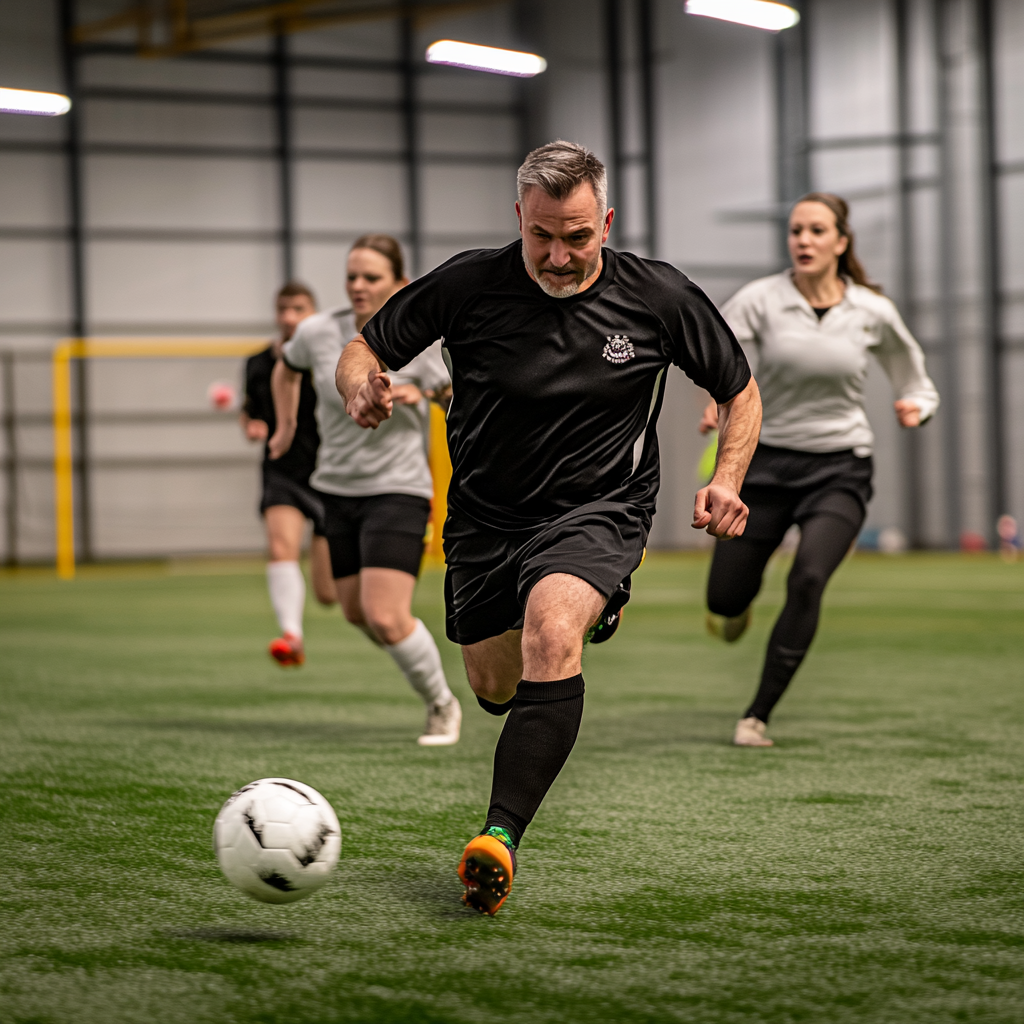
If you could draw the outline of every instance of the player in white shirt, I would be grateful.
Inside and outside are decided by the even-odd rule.
[[[736,726],[733,743],[743,746],[771,746],[764,732],[768,718],[805,656],[816,631],[824,588],[860,531],[872,493],[873,434],[864,409],[864,385],[871,354],[890,377],[896,396],[894,411],[901,426],[913,429],[932,417],[940,397],[925,370],[924,355],[894,306],[868,278],[855,255],[846,202],[831,193],[810,193],[797,202],[790,215],[788,243],[793,269],[747,284],[721,310],[746,353],[761,392],[763,415],[760,438],[740,495],[751,511],[743,536],[717,542],[708,583],[709,630],[731,642],[746,630],[767,562],[791,525],[798,524],[802,533],[787,584],[787,600],[772,632],[756,697]],[[717,427],[717,405],[710,402],[699,425],[702,433]]]
[[[289,450],[294,434],[302,371],[310,370],[318,397],[316,412],[321,442],[310,484],[321,495],[325,510],[325,529],[338,598],[346,619],[387,651],[427,706],[427,726],[418,741],[421,745],[449,745],[459,741],[461,706],[448,687],[436,643],[422,621],[412,615],[411,602],[422,558],[433,489],[426,448],[430,397],[440,398],[451,385],[437,342],[394,376],[394,416],[374,431],[364,431],[350,419],[335,385],[335,372],[343,349],[390,297],[407,283],[399,244],[390,236],[375,234],[358,238],[348,256],[346,287],[352,306],[315,315],[305,320],[284,348],[271,380],[278,427],[268,446],[273,459]]]

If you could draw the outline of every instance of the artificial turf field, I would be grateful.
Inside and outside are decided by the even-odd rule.
[[[462,846],[482,821],[499,722],[474,707],[454,647],[441,644],[451,680],[466,709],[462,743],[455,748],[421,749],[415,743],[423,712],[389,660],[332,612],[313,607],[307,614],[308,665],[283,672],[263,652],[274,632],[260,562],[95,568],[64,584],[36,570],[0,577],[2,650],[0,1019],[7,1024],[462,1022],[715,1022],[1020,1023],[1024,1018],[1024,853],[1022,849],[1024,568],[983,556],[857,556],[842,567],[830,588],[817,643],[772,724],[772,750],[736,750],[726,743],[752,686],[784,576],[784,564],[774,564],[750,634],[733,647],[718,646],[702,632],[703,556],[663,554],[644,564],[619,636],[586,654],[587,702],[581,740],[524,841],[512,896],[494,920],[461,909],[455,867]],[[342,862],[329,885],[304,902],[279,908],[250,901],[221,878],[211,850],[211,824],[222,801],[242,783],[273,774],[298,778],[320,789],[334,804],[343,827]],[[441,573],[429,571],[418,590],[418,614],[442,636]]]

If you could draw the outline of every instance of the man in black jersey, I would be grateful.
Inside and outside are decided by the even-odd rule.
[[[666,370],[673,362],[716,399],[722,414],[716,475],[696,496],[693,525],[721,538],[742,534],[748,512],[737,494],[758,436],[761,403],[744,356],[727,325],[703,293],[671,266],[602,248],[614,215],[607,207],[605,169],[592,153],[574,144],[557,141],[532,152],[518,172],[520,241],[501,249],[470,251],[455,257],[396,294],[345,349],[336,378],[350,415],[362,426],[373,429],[391,414],[389,367],[398,369],[440,336],[454,387],[447,423],[453,470],[445,529],[447,634],[462,646],[470,684],[484,710],[508,716],[495,752],[491,801],[483,832],[468,844],[459,867],[466,904],[493,915],[507,897],[515,867],[514,849],[575,743],[583,709],[582,646],[589,629],[624,603],[630,575],[641,561],[660,481],[655,423],[663,400]]]
[[[308,372],[303,375],[296,438],[285,456],[272,460],[265,444],[277,428],[271,388],[271,375],[284,343],[289,340],[302,320],[316,312],[316,303],[310,288],[297,282],[288,282],[276,295],[276,318],[279,336],[269,347],[246,360],[245,397],[240,418],[248,440],[265,442],[260,510],[265,522],[269,553],[267,575],[269,594],[283,635],[272,641],[268,653],[282,665],[302,665],[304,658],[302,635],[305,583],[299,560],[307,519],[312,520],[311,571],[316,597],[327,606],[336,601],[324,528],[324,510],[321,498],[308,484],[315,465],[320,440],[315,418],[316,394]]]

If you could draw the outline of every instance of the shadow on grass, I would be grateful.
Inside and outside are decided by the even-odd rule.
[[[283,943],[295,942],[297,937],[294,933],[283,931],[218,927],[202,927],[191,929],[164,929],[163,934],[171,938],[195,941],[238,944]]]

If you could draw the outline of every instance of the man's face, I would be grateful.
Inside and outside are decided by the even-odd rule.
[[[305,294],[290,296],[282,296],[277,299],[276,321],[283,340],[286,341],[290,339],[296,328],[302,320],[316,312],[315,308],[310,298]]]
[[[601,246],[606,241],[614,214],[614,210],[600,211],[591,185],[584,184],[564,200],[554,199],[539,187],[530,187],[516,207],[523,244],[524,261],[529,274],[547,295],[557,298],[566,298],[586,289],[596,278],[601,266]]]

